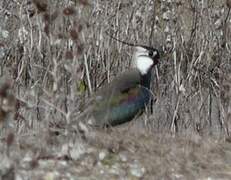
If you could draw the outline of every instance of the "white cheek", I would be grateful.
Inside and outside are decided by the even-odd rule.
[[[142,56],[137,59],[137,63],[136,65],[139,70],[141,73],[141,74],[145,74],[148,73],[148,72],[152,66],[153,64],[153,60],[151,58],[144,56]]]

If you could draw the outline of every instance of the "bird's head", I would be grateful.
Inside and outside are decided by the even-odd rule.
[[[144,75],[148,73],[151,68],[159,62],[160,56],[160,55],[157,49],[146,46],[135,46],[135,50],[133,56],[133,67],[138,69],[142,75]]]

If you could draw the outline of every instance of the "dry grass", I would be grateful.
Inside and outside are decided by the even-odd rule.
[[[116,75],[130,66],[132,49],[113,40],[106,35],[106,31],[121,39],[131,42],[149,45],[163,49],[170,50],[169,54],[161,59],[161,62],[155,70],[153,77],[152,90],[156,100],[153,109],[154,113],[150,116],[147,124],[151,129],[163,131],[180,132],[188,130],[198,133],[216,133],[221,131],[225,134],[229,134],[229,122],[227,118],[227,106],[223,99],[229,100],[229,95],[224,96],[229,92],[230,86],[229,74],[230,70],[230,24],[227,16],[228,10],[224,3],[218,3],[214,1],[200,4],[195,1],[177,2],[146,1],[145,3],[136,1],[116,2],[58,1],[51,2],[43,1],[24,2],[20,4],[14,2],[2,3],[4,28],[11,34],[1,42],[6,48],[2,66],[3,78],[11,80],[13,93],[19,101],[16,111],[16,124],[20,123],[19,128],[27,126],[33,127],[40,126],[40,121],[47,125],[62,121],[64,124],[74,119],[76,121],[76,112],[83,109],[84,102],[96,89],[110,81]]]
[[[1,136],[2,140],[6,139],[8,150],[15,141],[20,144],[26,138],[28,142],[22,149],[33,149],[37,146],[49,154],[48,146],[60,145],[67,140],[73,140],[78,136],[68,128],[68,124],[77,122],[79,114],[84,108],[84,104],[95,90],[109,82],[119,73],[129,68],[131,62],[132,48],[113,40],[106,35],[106,31],[118,38],[129,42],[149,45],[164,50],[169,54],[162,57],[160,64],[153,71],[152,91],[156,100],[150,110],[129,125],[137,128],[128,128],[127,131],[145,131],[145,137],[138,132],[139,138],[133,135],[121,137],[120,129],[102,135],[99,131],[101,149],[112,145],[103,144],[112,138],[115,143],[115,149],[119,148],[116,138],[118,136],[119,142],[123,139],[126,146],[130,144],[141,147],[136,156],[142,158],[148,150],[153,157],[152,161],[154,165],[147,169],[149,173],[161,172],[158,177],[170,174],[170,167],[163,171],[165,164],[158,165],[162,158],[156,162],[154,158],[163,156],[165,147],[176,144],[170,152],[180,156],[181,152],[186,153],[179,159],[171,159],[175,156],[166,157],[166,167],[170,161],[178,163],[178,169],[182,169],[188,158],[195,158],[197,162],[201,160],[198,156],[189,154],[195,149],[190,140],[180,140],[186,135],[212,137],[226,137],[230,135],[231,109],[230,99],[231,95],[231,31],[229,9],[224,1],[215,0],[211,1],[181,0],[171,1],[154,0],[98,1],[77,0],[21,1],[4,1],[0,3],[0,49],[1,67],[0,110]],[[163,142],[157,138],[150,142],[150,137],[156,134],[162,136],[167,133],[178,137]],[[208,151],[201,141],[194,146],[199,155]],[[146,136],[150,136],[146,144],[140,144],[139,137],[145,143]],[[209,145],[211,149],[217,150],[217,146]],[[195,165],[190,165],[185,167],[186,171]],[[37,145],[33,145],[34,139],[39,140]],[[189,173],[189,177],[195,178],[194,174]],[[63,136],[64,139],[55,137],[57,135]],[[154,152],[158,145],[158,152]],[[192,164],[195,160],[189,160]]]

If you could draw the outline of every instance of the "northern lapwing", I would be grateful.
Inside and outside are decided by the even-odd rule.
[[[117,77],[108,84],[98,90],[95,94],[90,101],[89,106],[86,111],[85,120],[91,125],[100,127],[115,126],[127,122],[131,120],[137,115],[142,112],[149,103],[151,94],[150,89],[151,71],[153,66],[157,64],[160,58],[160,55],[157,49],[146,46],[140,45],[134,45],[134,53],[132,59],[132,67],[128,70]]]

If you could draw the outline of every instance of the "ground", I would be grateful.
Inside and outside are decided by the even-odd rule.
[[[134,0],[112,1],[99,0],[95,1],[81,0],[6,0],[0,2],[0,180],[13,180],[42,179],[46,180],[67,179],[148,179],[178,179],[225,180],[231,179],[231,142],[230,135],[231,127],[231,39],[230,0],[199,1],[195,0]],[[133,48],[114,40],[110,36],[116,37],[128,43],[147,45],[159,50],[161,56],[160,61],[153,69],[150,90],[153,96],[153,102],[141,116],[136,118],[128,124],[106,129],[91,129],[83,134],[77,127],[80,118],[95,91],[109,82],[120,73],[130,68]]]
[[[47,180],[60,179],[157,179],[218,179],[227,180],[231,178],[231,140],[222,138],[203,137],[199,135],[191,134],[186,134],[182,136],[168,134],[154,133],[148,133],[148,130],[137,130],[126,127],[102,131],[94,130],[94,135],[86,139],[79,140],[78,136],[70,136],[50,134],[48,138],[41,134],[29,134],[22,137],[16,137],[13,143],[7,145],[7,140],[1,140],[1,152],[0,174],[3,179],[32,179],[43,179]]]

